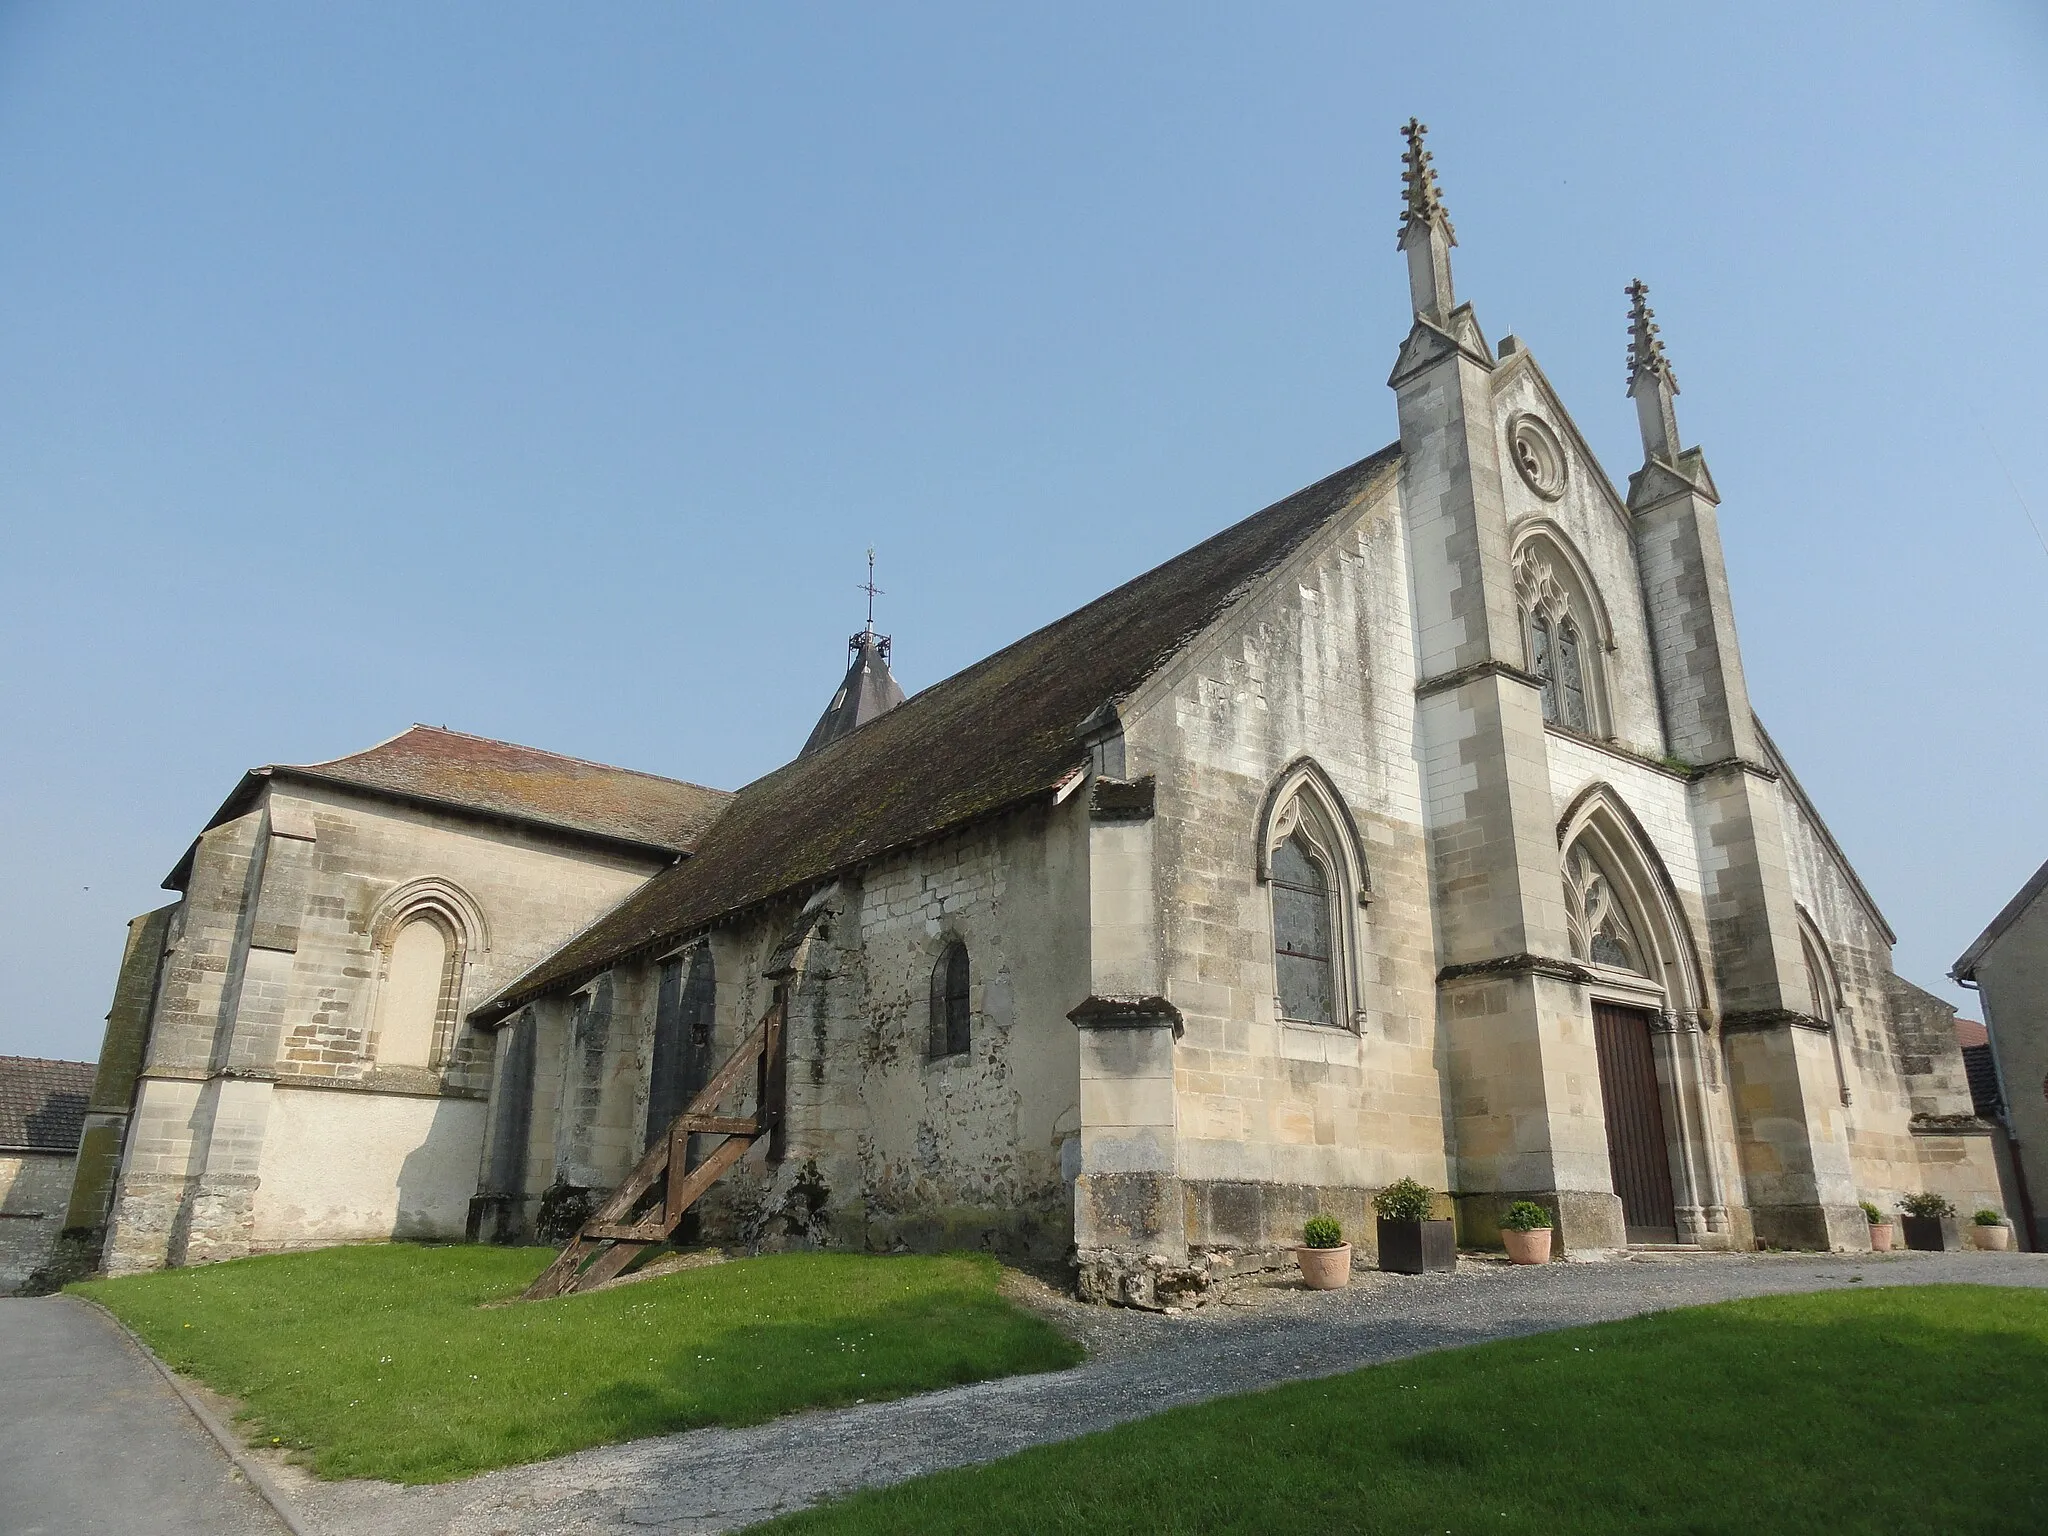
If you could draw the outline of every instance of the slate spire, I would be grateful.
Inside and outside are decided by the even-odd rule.
[[[1408,144],[1403,156],[1404,210],[1397,246],[1408,255],[1412,305],[1415,313],[1443,326],[1455,307],[1448,250],[1458,242],[1443,202],[1429,151],[1424,144],[1427,128],[1412,116],[1401,130]]]
[[[905,695],[888,668],[892,639],[874,630],[873,599],[882,592],[874,583],[874,550],[868,550],[868,578],[861,588],[868,596],[867,626],[849,638],[850,665],[840,686],[798,756],[814,752],[903,703]]]
[[[1627,393],[1636,402],[1646,459],[1675,463],[1680,451],[1674,399],[1679,390],[1647,299],[1648,287],[1638,278],[1624,290],[1631,301],[1628,358],[1629,375]]]

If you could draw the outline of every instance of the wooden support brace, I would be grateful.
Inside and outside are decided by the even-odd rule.
[[[648,1246],[668,1238],[688,1208],[764,1134],[770,1139],[771,1156],[780,1155],[782,1134],[783,1058],[783,1005],[779,990],[775,1003],[712,1078],[584,1224],[550,1266],[524,1293],[524,1299],[538,1300],[585,1290],[619,1274]],[[756,1067],[754,1116],[720,1116],[714,1111],[750,1063]],[[692,1134],[718,1134],[727,1138],[695,1168],[687,1168],[687,1145]],[[659,1180],[665,1185],[660,1205],[638,1222],[627,1219]]]

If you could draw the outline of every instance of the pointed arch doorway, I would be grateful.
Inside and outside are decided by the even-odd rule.
[[[1621,1205],[1627,1242],[1725,1245],[1729,1228],[1724,1177],[1707,1097],[1718,1088],[1710,1050],[1701,1026],[1702,981],[1690,931],[1655,846],[1613,788],[1597,783],[1581,793],[1559,825],[1569,937],[1574,958],[1585,964],[1613,1192]]]
[[[1595,999],[1593,1011],[1598,1062],[1614,1191],[1622,1203],[1627,1240],[1631,1243],[1677,1243],[1676,1206],[1670,1168],[1670,1142],[1663,1115],[1662,1094],[1652,1040],[1653,1013],[1648,1009]]]

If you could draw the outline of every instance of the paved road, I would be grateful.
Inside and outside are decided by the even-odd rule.
[[[1971,1282],[2048,1288],[2048,1256],[1962,1253],[1876,1256],[1686,1256],[1520,1269],[1467,1263],[1458,1274],[1421,1277],[1361,1276],[1353,1289],[1333,1294],[1271,1289],[1174,1319],[1095,1313],[1087,1330],[1097,1353],[1071,1371],[983,1383],[907,1400],[797,1416],[744,1430],[703,1430],[598,1449],[437,1487],[404,1489],[373,1483],[322,1484],[292,1475],[286,1490],[312,1530],[340,1536],[579,1536],[639,1530],[681,1536],[728,1531],[863,1485],[877,1486],[1105,1428],[1176,1405],[1447,1347],[1735,1297],[1877,1285]]]
[[[101,1313],[63,1296],[35,1299],[0,1299],[0,1536],[282,1536],[286,1527],[248,1484],[151,1363]]]

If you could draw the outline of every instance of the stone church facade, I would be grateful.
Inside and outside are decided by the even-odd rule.
[[[1140,1305],[1292,1243],[1309,1214],[1329,1212],[1370,1248],[1370,1195],[1403,1175],[1445,1191],[1463,1241],[1495,1243],[1510,1201],[1531,1198],[1556,1211],[1565,1249],[1868,1246],[1858,1201],[1927,1189],[1964,1203],[1996,1198],[1987,1137],[1949,1028],[1952,1011],[1891,969],[1891,931],[1748,703],[1718,532],[1718,495],[1699,449],[1681,445],[1676,386],[1640,283],[1632,287],[1629,393],[1637,406],[1644,461],[1622,488],[1607,479],[1527,347],[1489,341],[1454,296],[1454,242],[1419,128],[1410,124],[1401,247],[1415,316],[1389,378],[1399,440],[907,701],[887,677],[886,641],[856,635],[847,680],[805,751],[638,852],[560,845],[438,806],[386,838],[327,830],[340,808],[304,791],[215,818],[171,926],[211,936],[164,972],[113,1203],[110,1263],[132,1267],[364,1233],[405,1236],[402,1196],[370,1221],[321,1227],[319,1180],[271,1190],[261,1150],[276,1133],[244,1128],[303,1092],[312,1051],[361,1095],[400,1081],[361,1031],[395,962],[390,889],[437,880],[450,934],[494,933],[487,962],[439,949],[444,971],[433,1046],[389,1147],[451,1112],[432,1219],[410,1229],[531,1235],[619,1180],[771,1007],[782,1009],[784,1124],[702,1203],[706,1235],[894,1248],[980,1247],[1075,1260],[1084,1294]],[[259,848],[298,842],[346,891],[249,873]],[[176,1128],[214,1117],[198,1159]],[[298,951],[262,947],[249,934],[295,933]]]

